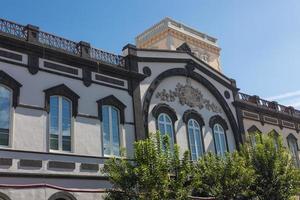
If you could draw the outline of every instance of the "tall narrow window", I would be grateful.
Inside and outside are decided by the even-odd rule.
[[[226,149],[227,144],[226,143],[226,139],[225,132],[223,128],[220,124],[215,124],[213,127],[214,140],[215,140],[216,151],[217,155],[222,156],[224,156],[226,152],[227,147]]]
[[[157,124],[158,124],[158,128],[162,136],[167,135],[169,136],[170,142],[170,148],[173,149],[174,145],[174,139],[173,124],[171,119],[167,114],[163,113],[161,113],[160,115],[159,113]]]
[[[296,140],[295,136],[291,135],[289,135],[287,139],[289,148],[293,159],[294,160],[295,166],[300,167],[300,163],[299,158],[298,148],[297,139]]]
[[[102,106],[102,129],[103,137],[104,155],[107,156],[120,156],[120,123],[119,110],[116,108],[112,106]]]
[[[1,85],[0,86],[0,145],[3,146],[8,146],[9,144],[9,138],[10,120],[10,116],[11,110],[10,112],[11,105],[12,95],[11,91],[7,88]]]
[[[198,160],[203,154],[204,153],[203,148],[202,136],[201,135],[202,133],[201,128],[196,120],[192,119],[191,118],[188,122],[188,126],[189,142],[190,147],[191,155],[192,160]]]
[[[72,112],[71,107],[72,109],[71,101],[64,97],[60,96],[51,96],[50,99],[50,108],[49,121],[50,145],[50,149],[52,150],[65,151],[71,151],[71,114]]]

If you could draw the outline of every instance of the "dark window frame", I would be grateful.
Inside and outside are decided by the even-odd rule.
[[[202,130],[205,125],[204,121],[201,115],[201,114],[196,111],[192,109],[185,111],[182,118],[184,123],[185,123],[186,127],[186,132],[188,143],[188,147],[190,150],[190,155],[192,159],[190,143],[189,132],[188,124],[189,120],[193,119],[194,120],[199,124],[200,128],[201,139],[202,145],[202,150],[204,155],[205,153],[205,146],[203,134],[203,130]]]
[[[212,131],[213,138],[215,150],[216,155],[217,153],[216,140],[215,136],[214,127],[217,123],[218,124],[223,128],[225,136],[226,148],[227,152],[229,152],[229,148],[227,134],[228,126],[226,121],[219,115],[215,115],[211,117],[209,121],[209,125]]]

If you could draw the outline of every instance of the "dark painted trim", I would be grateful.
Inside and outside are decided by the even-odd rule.
[[[226,147],[228,152],[229,152],[229,148],[227,134],[228,126],[226,122],[222,117],[218,115],[215,115],[211,117],[209,121],[209,125],[212,131],[213,139],[214,143],[215,151],[217,154],[216,142],[214,130],[214,125],[216,124],[220,124],[224,130],[225,137],[226,143]]]
[[[175,123],[178,119],[176,113],[176,111],[168,105],[163,103],[159,104],[157,104],[152,110],[152,114],[155,119],[156,129],[158,132],[159,128],[158,123],[158,119],[159,115],[163,113],[168,115],[171,119],[172,123],[173,135],[174,144],[177,143],[175,127]]]
[[[34,42],[29,42],[17,39],[13,37],[8,37],[4,35],[0,34],[0,47],[13,51],[16,51],[16,53],[20,53],[37,56],[37,57],[45,59],[79,68],[86,68],[93,72],[97,72],[106,74],[110,74],[115,77],[120,78],[127,79],[125,80],[131,79],[135,79],[139,81],[143,80],[146,76],[143,74],[131,71],[123,67],[117,66],[99,61],[89,58],[85,57],[81,57],[74,55],[68,53],[58,49],[54,49],[38,43]]]
[[[95,180],[109,180],[109,178],[105,176],[97,176],[83,175],[65,174],[57,174],[35,173],[26,173],[16,172],[18,173],[12,172],[0,172],[0,176],[3,177],[13,177],[32,178],[42,178],[61,179],[76,179]]]
[[[40,152],[34,151],[20,150],[5,148],[0,148],[0,152],[3,151],[9,152],[24,153],[30,153],[35,154],[48,155],[61,156],[80,157],[85,158],[104,159],[103,160],[109,159],[111,157],[97,156],[93,156],[85,155],[75,154],[69,153],[71,154],[66,153],[62,153],[48,152]]]
[[[218,115],[216,115],[212,116],[209,120],[209,125],[213,130],[213,128],[215,124],[219,124],[223,127],[224,131],[228,130],[228,126],[226,121],[222,117]]]
[[[23,104],[18,104],[18,107],[30,109],[44,111],[46,111],[46,109],[42,107],[34,106]]]
[[[0,199],[3,200],[11,200],[7,195],[1,192],[0,193]]]
[[[200,113],[199,114],[196,110],[190,109],[188,110],[186,110],[183,115],[182,120],[183,118],[183,122],[187,124],[189,119],[194,119],[198,122],[199,126],[204,126],[205,124],[203,118]]]
[[[189,133],[188,122],[191,118],[192,119],[196,120],[200,127],[200,134],[202,145],[202,152],[205,153],[205,146],[203,134],[203,128],[205,125],[204,121],[201,115],[201,114],[194,110],[190,109],[190,110],[185,111],[182,118],[184,123],[185,123],[186,128],[186,132],[188,144],[188,148],[190,149],[189,154],[190,152],[190,157],[192,158],[191,152],[190,141]]]
[[[147,133],[148,133],[148,119],[150,103],[153,95],[156,89],[163,80],[170,77],[175,76],[180,76],[189,77],[191,78],[202,85],[204,85],[212,94],[216,99],[224,111],[229,122],[234,135],[236,145],[237,149],[239,149],[239,145],[241,141],[239,135],[238,126],[235,120],[233,113],[232,113],[230,108],[223,96],[218,90],[211,82],[201,75],[197,73],[187,69],[181,68],[173,68],[168,70],[167,70],[158,75],[152,82],[148,89],[147,89],[144,100],[143,109],[143,114],[145,118],[144,123],[144,128]]]
[[[254,125],[251,126],[251,127],[247,129],[247,132],[250,133],[263,133]]]
[[[102,106],[106,105],[115,107],[116,108],[119,110],[120,119],[120,123],[123,124],[124,124],[125,120],[125,111],[126,105],[124,104],[118,99],[113,95],[110,95],[108,96],[98,100],[97,102],[98,106],[98,116],[101,122],[102,122]]]
[[[50,196],[51,197],[47,200],[55,200],[59,199],[70,200],[76,200],[76,198],[71,194],[67,192],[63,191],[59,192],[57,192]]]
[[[148,57],[139,57],[138,60],[140,62],[151,62],[170,63],[188,63],[193,62],[195,66],[197,69],[218,82],[222,85],[228,88],[233,91],[238,90],[235,86],[230,83],[229,83],[222,79],[223,78],[231,82],[232,80],[225,76],[202,61],[197,59],[201,64],[206,65],[210,69],[214,71],[212,72],[194,61],[193,59],[174,58],[166,58]],[[222,78],[218,77],[221,76]],[[197,57],[192,57],[195,58]]]
[[[75,92],[65,85],[64,84],[60,84],[60,85],[55,86],[48,89],[44,90],[45,96],[45,109],[49,114],[50,108],[50,97],[56,95],[65,97],[69,99],[72,103],[72,114],[75,118],[77,116],[78,110],[78,100],[80,97]]]
[[[168,115],[171,119],[173,123],[174,124],[178,119],[176,113],[176,111],[168,105],[163,103],[159,104],[158,104],[153,108],[151,114],[152,112],[153,117],[157,120],[158,116],[162,113],[164,113]]]
[[[20,88],[22,85],[17,81],[9,75],[2,70],[0,70],[0,84],[2,84],[6,86],[7,87],[12,90],[12,106],[15,108],[19,102]]]

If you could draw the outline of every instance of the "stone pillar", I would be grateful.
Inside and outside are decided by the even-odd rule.
[[[38,42],[39,40],[39,36],[38,38],[39,32],[39,27],[29,24],[26,27],[26,28],[28,32],[27,37],[27,41],[32,42]]]
[[[90,58],[90,55],[91,47],[90,43],[82,41],[81,41],[78,43],[80,51],[80,56],[84,58]]]

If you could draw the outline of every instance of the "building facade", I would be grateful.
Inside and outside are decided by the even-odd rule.
[[[171,19],[167,18],[136,37],[136,45],[126,45],[123,49],[123,56],[115,55],[93,47],[87,42],[75,42],[41,31],[38,27],[30,25],[24,26],[0,18],[0,196],[0,200],[30,199],[45,200],[83,200],[102,199],[106,189],[110,187],[109,179],[100,171],[106,159],[113,156],[120,156],[120,149],[125,148],[127,157],[133,157],[133,142],[145,138],[157,130],[170,136],[172,144],[178,143],[182,152],[190,149],[191,159],[196,160],[206,152],[214,152],[221,156],[236,149],[249,137],[249,132],[258,131],[265,133],[273,131],[282,136],[287,147],[291,150],[295,163],[299,167],[300,112],[292,108],[263,100],[258,97],[240,93],[234,80],[227,77],[221,72],[220,60],[220,50],[214,38],[186,26]]]

